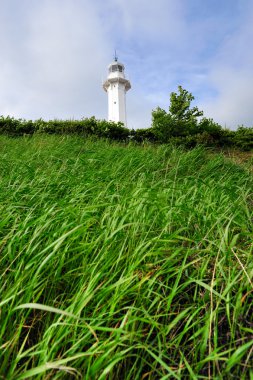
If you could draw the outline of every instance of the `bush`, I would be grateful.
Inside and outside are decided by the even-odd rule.
[[[233,143],[239,148],[245,151],[248,151],[253,150],[253,127],[249,128],[243,127],[245,126],[241,126],[234,132],[233,139]]]
[[[0,116],[0,134],[4,134],[12,137],[26,135],[31,135],[35,133],[58,134],[62,135],[66,134],[86,136],[91,136],[126,142],[130,139],[138,144],[147,141],[154,143],[158,142],[163,144],[172,143],[175,145],[182,145],[188,148],[192,148],[197,145],[201,145],[209,147],[220,147],[224,148],[233,146],[243,150],[248,151],[253,149],[253,127],[249,128],[241,126],[236,131],[232,131],[222,128],[219,124],[214,122],[213,119],[203,118],[199,121],[193,118],[183,119],[179,120],[169,113],[158,107],[152,114],[152,128],[134,130],[130,130],[121,123],[110,122],[105,120],[97,120],[94,116],[89,118],[83,118],[80,120],[52,120],[46,121],[39,119],[34,121],[30,120],[18,119],[8,116],[6,117]]]
[[[135,141],[135,142],[140,143],[147,141],[151,142],[155,142],[157,141],[157,137],[156,137],[153,129],[151,128],[147,128],[149,129],[143,129],[131,130],[130,133],[130,138]]]
[[[109,122],[104,120],[96,120],[94,116],[90,118],[84,118],[80,120],[54,120],[44,121],[42,118],[34,121],[30,120],[28,121],[20,119],[15,119],[11,117],[6,117],[0,116],[0,134],[5,134],[11,136],[21,136],[25,134],[43,133],[52,134],[75,134],[87,136],[94,136],[107,138],[122,141],[128,138],[130,131],[120,123]]]

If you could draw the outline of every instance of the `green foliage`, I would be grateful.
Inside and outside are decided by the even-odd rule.
[[[151,142],[155,142],[157,139],[152,128],[147,128],[149,129],[143,129],[131,130],[130,132],[130,136],[132,140],[138,143],[141,143],[147,141]]]
[[[199,121],[198,126],[198,134],[201,135],[198,141],[200,143],[202,139],[203,144],[209,146],[226,147],[230,147],[233,143],[232,139],[233,139],[234,132],[231,131],[227,129],[223,129],[218,123],[215,123],[213,119],[203,118]]]
[[[203,112],[198,110],[196,106],[191,109],[191,103],[194,99],[193,95],[178,85],[178,93],[172,92],[170,98],[169,113],[159,107],[152,111],[152,127],[151,129],[157,141],[161,143],[172,143],[176,145],[182,145],[186,147],[191,148],[197,145],[201,145],[209,147],[230,147],[234,146],[243,150],[253,150],[253,128],[239,127],[237,131],[231,131],[224,129],[212,119],[203,117],[199,121],[199,117],[203,116]]]
[[[9,117],[0,116],[0,134],[4,134],[12,136],[20,136],[28,134],[40,133],[53,134],[74,134],[88,136],[93,136],[107,138],[114,140],[123,141],[127,139],[129,135],[129,130],[120,123],[109,122],[104,120],[98,120],[94,117],[88,118],[84,118],[80,120],[53,120],[45,121],[41,119],[33,121],[28,121],[21,119],[16,119]]]
[[[192,121],[196,121],[198,117],[203,116],[203,111],[199,111],[197,107],[190,108],[191,104],[191,103],[194,99],[194,96],[186,90],[181,87],[183,86],[178,86],[178,94],[174,92],[171,93],[170,98],[170,104],[169,111],[171,115],[174,119],[176,121],[184,121],[188,122]]]
[[[170,105],[168,113],[164,110],[159,107],[152,112],[152,126],[155,135],[160,142],[164,143],[168,143],[171,138],[178,137],[182,137],[192,135],[198,133],[198,117],[203,115],[203,111],[199,111],[197,107],[190,108],[191,103],[194,99],[193,95],[186,90],[179,86],[178,87],[178,94],[172,91],[170,98]]]
[[[181,145],[187,148],[192,148],[198,145],[202,145],[208,147],[235,147],[242,150],[253,150],[253,128],[239,127],[237,131],[231,131],[223,128],[212,119],[204,117],[198,121],[198,117],[203,114],[196,107],[190,108],[191,101],[194,99],[192,95],[179,86],[179,94],[171,93],[171,99],[170,112],[167,112],[159,107],[152,112],[152,127],[146,129],[130,130],[124,127],[122,123],[109,122],[104,120],[98,120],[94,117],[86,118],[79,120],[53,120],[45,121],[41,119],[33,121],[0,116],[0,134],[15,137],[26,135],[41,134],[40,133],[62,135],[80,135],[86,137],[90,136],[125,142],[130,140],[139,143],[147,142],[167,144],[172,143],[177,146]]]
[[[24,134],[33,134],[34,132],[34,123],[31,121],[27,121],[20,119],[15,119],[8,116],[6,118],[2,116],[0,116],[0,134],[4,134],[12,136],[20,136]]]
[[[233,139],[234,144],[238,147],[244,149],[242,150],[248,151],[253,150],[253,127],[249,128],[242,126],[240,126],[234,134]]]
[[[159,107],[157,109],[152,112],[152,129],[154,134],[159,142],[163,143],[167,143],[172,136],[175,136],[176,131],[177,133],[176,127],[170,114],[166,113],[167,112]]]
[[[167,145],[162,146],[123,144],[68,134],[62,135],[36,134],[32,137],[15,139],[0,135],[0,215],[0,278],[0,378],[12,380],[31,379],[109,379],[139,380],[166,379],[250,379],[252,375],[252,275],[253,271],[252,222],[252,177],[248,171],[219,155],[212,155],[200,147],[189,151]]]

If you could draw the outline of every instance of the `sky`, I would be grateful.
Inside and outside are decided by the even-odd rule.
[[[150,128],[152,111],[158,106],[168,111],[171,92],[176,92],[179,84],[195,96],[194,105],[204,112],[204,116],[209,117],[226,128],[235,129],[238,125],[253,126],[253,0],[0,0],[0,115],[29,119],[77,119],[94,116],[99,119],[107,119],[107,95],[102,88],[102,81],[106,79],[108,65],[113,61],[115,48],[120,62],[124,63],[126,77],[131,81],[132,89],[126,94],[128,128]]]

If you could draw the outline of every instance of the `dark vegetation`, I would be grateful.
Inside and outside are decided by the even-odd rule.
[[[202,111],[199,111],[197,107],[191,107],[191,103],[194,99],[193,95],[179,85],[177,93],[171,92],[169,113],[159,107],[152,112],[152,124],[151,128],[135,130],[130,130],[126,128],[120,123],[109,122],[104,120],[98,120],[94,117],[77,120],[55,120],[45,121],[41,119],[33,121],[31,120],[15,119],[11,117],[0,117],[0,134],[5,134],[11,136],[31,135],[36,133],[59,134],[74,134],[86,136],[95,136],[99,138],[107,138],[111,140],[124,141],[132,140],[138,143],[146,141],[165,144],[172,143],[178,146],[184,146],[187,148],[192,148],[198,145],[221,148],[235,148],[246,151],[253,150],[253,127],[247,127],[241,126],[235,131],[223,128],[212,119],[205,118]]]

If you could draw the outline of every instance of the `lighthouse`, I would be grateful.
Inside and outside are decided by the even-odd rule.
[[[117,57],[115,53],[114,61],[109,65],[108,70],[108,75],[106,80],[103,84],[103,89],[107,92],[108,96],[108,121],[121,122],[127,127],[126,108],[126,93],[131,87],[130,81],[125,78],[124,70],[125,68],[123,64],[119,62]]]

